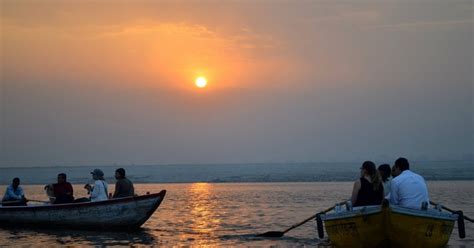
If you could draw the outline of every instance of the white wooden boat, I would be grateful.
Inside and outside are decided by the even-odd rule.
[[[18,226],[37,227],[60,228],[89,229],[107,229],[124,230],[137,229],[146,222],[159,206],[165,197],[166,189],[158,193],[139,196],[120,198],[96,202],[71,203],[67,204],[47,205],[21,206],[0,206],[0,226]]]

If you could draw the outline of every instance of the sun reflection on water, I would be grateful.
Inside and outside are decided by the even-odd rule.
[[[209,237],[205,239],[199,239],[198,246],[207,246],[211,245],[208,241],[213,240],[208,238],[217,236],[216,232],[219,228],[221,221],[221,219],[216,211],[218,204],[217,198],[213,195],[213,185],[208,183],[193,183],[188,187],[190,208],[190,228],[192,233],[196,235]],[[184,238],[189,239],[188,234]]]
[[[138,194],[149,192],[158,192],[162,189],[168,189],[167,196],[157,211],[144,225],[142,229],[135,232],[105,232],[68,230],[0,229],[0,247],[9,246],[38,246],[42,247],[61,246],[113,246],[204,247],[233,247],[237,246],[252,247],[328,247],[326,242],[321,243],[316,237],[317,233],[313,222],[300,226],[279,239],[269,239],[255,238],[254,234],[275,230],[283,230],[309,216],[341,199],[351,194],[352,182],[318,182],[314,183],[254,183],[228,184],[224,183],[214,184],[201,183],[189,184],[136,184],[135,189]],[[453,208],[465,210],[466,216],[473,216],[472,201],[459,201],[458,199],[470,199],[469,196],[474,194],[472,181],[438,181],[427,183],[438,202],[449,202]],[[23,185],[24,193],[32,199],[46,199],[42,185]],[[459,240],[456,228],[449,242],[449,247],[471,247],[472,239]],[[83,185],[73,185],[77,192],[77,196],[82,197],[85,192],[80,190]],[[474,228],[466,226],[466,233],[474,233]],[[450,195],[445,192],[455,192]]]

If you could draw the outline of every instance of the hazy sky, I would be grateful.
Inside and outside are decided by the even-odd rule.
[[[473,55],[473,1],[403,1],[305,1],[301,0],[175,1],[33,1],[1,0],[1,44],[0,133],[1,149],[0,166],[28,166],[106,164],[225,163],[309,161],[354,161],[373,160],[391,162],[398,156],[432,160],[470,158],[474,152]],[[193,86],[196,76],[206,76],[209,85],[202,90]]]

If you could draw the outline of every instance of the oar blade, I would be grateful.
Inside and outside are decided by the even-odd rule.
[[[282,237],[284,234],[284,232],[278,231],[268,231],[270,232],[261,233],[263,234],[258,234],[257,237]]]

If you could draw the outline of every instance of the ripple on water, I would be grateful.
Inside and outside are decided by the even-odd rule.
[[[148,191],[157,192],[164,188],[168,190],[167,196],[158,210],[138,232],[63,231],[59,230],[15,229],[0,229],[0,246],[15,244],[19,246],[50,246],[75,245],[98,246],[110,245],[127,246],[135,245],[192,246],[263,246],[267,247],[278,246],[307,246],[330,247],[327,239],[318,239],[313,221],[291,231],[280,238],[268,238],[256,237],[256,234],[272,231],[280,231],[343,199],[347,199],[351,193],[352,182],[335,182],[323,183],[273,183],[211,184],[206,183],[192,184],[136,184],[136,191],[142,194]],[[442,202],[455,209],[463,209],[467,216],[474,217],[474,199],[470,196],[474,195],[474,181],[464,182],[429,182],[430,195],[434,202]],[[457,236],[457,230],[454,231],[450,241],[450,247],[473,247],[474,226],[466,224],[467,239],[461,241]],[[30,198],[39,199],[44,198],[42,186],[27,186],[23,187]],[[81,189],[81,185],[75,185],[75,189]],[[83,192],[77,190],[80,197]]]

